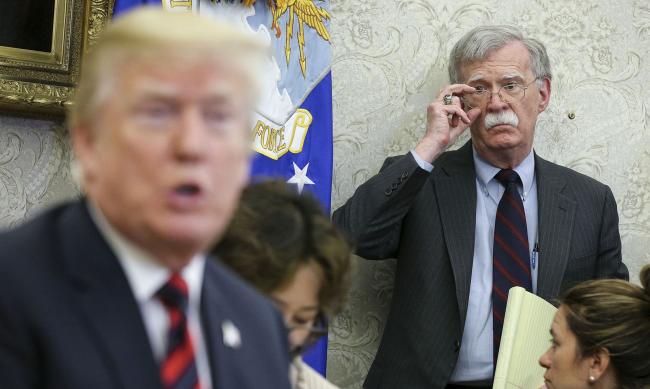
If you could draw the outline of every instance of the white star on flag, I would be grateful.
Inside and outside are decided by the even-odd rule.
[[[307,171],[309,166],[308,162],[302,170],[293,161],[294,176],[289,179],[287,183],[297,184],[299,194],[301,194],[305,185],[313,185],[315,184],[307,175]]]

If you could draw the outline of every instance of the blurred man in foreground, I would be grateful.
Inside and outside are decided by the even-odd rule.
[[[69,124],[87,198],[52,209],[14,231],[0,235],[0,388],[288,388],[289,353],[282,319],[267,301],[214,261],[206,261],[205,251],[220,237],[233,212],[248,171],[250,111],[256,97],[253,64],[265,55],[257,42],[225,26],[188,14],[174,14],[147,8],[121,18],[108,28],[86,61]]]

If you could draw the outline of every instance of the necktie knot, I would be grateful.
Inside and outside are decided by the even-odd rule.
[[[520,178],[518,174],[514,170],[510,169],[502,169],[496,174],[495,178],[502,184],[506,187],[510,184],[517,184],[520,182]]]
[[[185,312],[186,310],[188,298],[188,288],[186,283],[180,275],[179,273],[173,273],[165,284],[157,291],[156,295],[167,308],[175,308]]]

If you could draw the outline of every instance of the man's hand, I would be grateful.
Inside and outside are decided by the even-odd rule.
[[[467,112],[464,111],[459,97],[466,93],[475,93],[475,88],[464,84],[453,84],[442,89],[436,99],[427,108],[427,128],[425,134],[416,147],[415,152],[422,158],[427,161],[432,163],[449,145],[453,144],[460,134],[468,128],[481,112],[479,108],[474,108]],[[443,99],[444,95],[452,95],[452,104],[445,105]]]

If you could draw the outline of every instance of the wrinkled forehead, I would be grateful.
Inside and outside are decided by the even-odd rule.
[[[501,73],[496,71],[494,72],[476,72],[468,76],[470,77],[466,79],[466,83],[469,84],[481,82],[496,81],[502,83],[506,83],[510,81],[522,82],[526,79],[526,75],[522,72],[518,71],[508,71]]]
[[[189,61],[185,59],[172,58],[164,61],[140,61],[122,68],[117,86],[123,89],[135,89],[145,91],[159,91],[163,93],[170,93],[174,91],[191,91],[224,95],[230,94],[243,96],[246,90],[247,80],[245,76],[233,62],[219,59],[202,61]]]
[[[219,57],[208,57],[200,58],[196,56],[183,57],[173,56],[164,56],[152,58],[145,56],[123,63],[116,68],[117,75],[111,98],[127,102],[148,97],[160,97],[160,98],[225,100],[238,103],[244,108],[252,109],[254,95],[251,91],[250,82],[246,73],[242,72],[236,61]]]
[[[484,58],[475,59],[461,64],[460,69],[460,75],[465,82],[477,81],[489,79],[499,80],[518,79],[524,79],[533,74],[531,55],[527,48],[520,41],[513,41],[498,49],[493,50]]]

